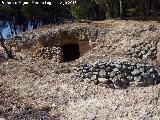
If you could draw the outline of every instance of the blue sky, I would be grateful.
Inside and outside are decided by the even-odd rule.
[[[2,34],[5,39],[7,39],[8,34],[10,37],[11,35],[11,31],[9,26],[8,26],[4,28],[3,29]],[[28,27],[29,31],[32,31],[32,27],[31,24],[28,24]],[[21,34],[21,30],[19,29],[17,29],[18,36],[19,35]]]
[[[3,37],[6,39],[8,34],[9,36],[11,34],[9,26],[7,27],[5,27],[2,32]]]

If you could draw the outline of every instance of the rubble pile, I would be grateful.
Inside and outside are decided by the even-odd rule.
[[[142,59],[155,60],[157,57],[157,42],[155,41],[144,41],[146,42],[137,43],[137,44],[135,43],[130,45],[130,47],[129,47],[127,52],[129,52],[126,54],[130,55],[130,57]]]
[[[126,88],[130,86],[147,86],[156,84],[160,82],[160,73],[159,69],[148,64],[139,64],[132,62],[128,60],[101,60],[103,61],[98,61],[92,64],[84,64],[80,66],[77,73],[76,74],[76,79],[82,81],[83,81],[86,79],[91,82],[92,80],[97,86],[98,84],[106,87],[117,88]]]

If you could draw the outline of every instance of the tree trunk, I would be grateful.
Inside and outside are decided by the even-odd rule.
[[[8,50],[9,49],[5,46],[4,41],[2,34],[0,40],[1,45],[7,54],[7,55],[9,59],[13,59],[14,58],[11,50],[12,49]]]
[[[27,29],[25,23],[22,27],[23,32],[25,32]]]
[[[15,23],[14,22],[13,29],[14,30],[16,37],[17,35],[17,28]]]
[[[126,10],[125,6],[126,8],[125,4],[125,0],[119,0],[120,6],[120,17],[122,20],[125,16],[126,18],[126,11],[125,8]]]
[[[120,4],[120,18],[123,18],[123,9],[122,0],[119,0]]]
[[[14,33],[13,34],[12,24],[13,23],[9,22],[9,26],[11,31],[12,38],[13,37]]]
[[[38,25],[36,20],[32,20],[33,29],[37,29],[37,25]]]

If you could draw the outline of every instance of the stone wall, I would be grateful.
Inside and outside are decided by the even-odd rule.
[[[63,47],[64,45],[71,44],[75,44],[79,45],[80,56],[82,56],[87,52],[93,47],[93,43],[96,43],[96,41],[99,37],[100,39],[104,38],[108,28],[98,28],[94,25],[83,24],[81,25],[76,25],[72,24],[74,25],[68,25],[58,26],[55,28],[56,27],[45,29],[46,28],[36,30],[32,32],[26,32],[22,34],[22,36],[21,40],[17,41],[19,42],[19,46],[24,50],[31,51],[34,56],[33,56],[35,59],[39,57],[36,57],[35,56],[37,55],[37,51],[41,52],[41,50],[39,49],[50,47],[48,48],[55,47]],[[15,41],[14,39],[13,43]],[[40,53],[43,54],[43,53],[44,52]],[[42,57],[40,57],[40,58],[44,58]],[[50,54],[49,52],[48,54]]]
[[[101,60],[91,64],[84,64],[79,67],[79,69],[76,74],[76,80],[81,81],[85,81],[92,82],[92,81],[97,85],[114,88],[126,88],[130,86],[145,86],[154,85],[160,83],[160,73],[159,69],[158,69],[152,65],[146,64],[138,64],[134,62],[132,62],[128,60]]]
[[[58,47],[43,47],[39,49],[38,49],[34,55],[33,58],[34,60],[43,59],[52,59],[52,61],[57,62],[62,62],[63,61],[62,57],[63,59],[62,48]]]
[[[58,26],[55,28],[50,28],[46,30],[46,29],[39,30],[38,32],[34,31],[35,32],[27,32],[22,35],[22,41],[24,41],[26,43],[35,43],[39,42],[44,45],[49,46],[62,46],[63,44],[67,44],[69,42],[76,42],[86,40],[91,42],[95,42],[98,38],[103,38],[107,32],[109,28],[104,28],[98,27],[95,25],[88,25],[82,24],[76,25],[72,24],[74,25]]]

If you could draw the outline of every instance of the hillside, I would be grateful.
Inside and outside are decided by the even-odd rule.
[[[40,28],[30,33],[26,32],[22,34],[22,38],[13,39],[6,42],[6,45],[11,45],[16,59],[10,60],[1,59],[0,70],[0,117],[4,118],[7,120],[85,120],[159,120],[160,116],[160,62],[160,24],[155,21],[137,21],[107,20],[103,21],[88,23],[70,23],[57,26],[51,25]]]

